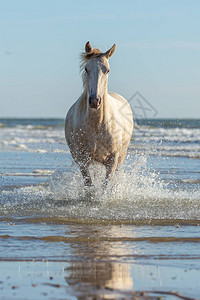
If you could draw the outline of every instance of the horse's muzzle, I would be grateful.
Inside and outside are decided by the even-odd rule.
[[[94,97],[90,96],[89,99],[89,104],[90,108],[98,109],[100,107],[101,103],[101,97]]]

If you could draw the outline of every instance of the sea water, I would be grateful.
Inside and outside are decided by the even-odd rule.
[[[91,197],[87,197],[80,172],[72,159],[64,137],[64,121],[55,119],[1,119],[0,124],[0,209],[1,223],[0,241],[1,245],[0,256],[6,275],[0,278],[5,299],[16,296],[26,299],[42,298],[51,295],[52,299],[66,297],[79,297],[93,294],[106,299],[115,298],[132,297],[134,293],[146,291],[149,297],[156,299],[157,295],[165,297],[179,297],[170,295],[172,289],[189,297],[198,297],[200,293],[199,285],[200,271],[200,233],[199,229],[200,219],[200,120],[138,120],[135,127],[124,166],[119,170],[103,192],[102,185],[106,170],[100,165],[94,165],[90,168],[95,188]],[[29,285],[34,293],[29,295]],[[12,262],[11,274],[9,270]],[[26,271],[29,265],[30,272]]]

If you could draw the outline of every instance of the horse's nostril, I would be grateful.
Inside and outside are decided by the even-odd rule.
[[[95,108],[96,109],[100,106],[101,102],[101,97],[91,96],[89,98],[89,104],[91,108]]]

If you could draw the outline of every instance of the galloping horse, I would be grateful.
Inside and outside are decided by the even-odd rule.
[[[106,168],[106,174],[105,183],[113,176],[119,164],[123,164],[127,151],[128,146],[132,135],[133,127],[133,116],[131,108],[128,102],[121,96],[115,93],[108,93],[107,86],[108,78],[108,74],[110,70],[108,59],[113,55],[116,46],[115,44],[107,51],[103,53],[98,49],[93,49],[88,41],[85,46],[85,51],[82,55],[83,84],[84,90],[81,96],[72,106],[67,113],[65,125],[65,135],[72,157],[79,166],[83,177],[85,186],[91,186],[92,182],[88,168],[91,163],[95,161],[103,164]]]

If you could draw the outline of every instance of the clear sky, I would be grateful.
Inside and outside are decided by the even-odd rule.
[[[157,117],[200,118],[200,0],[125,0],[121,1],[113,0],[84,1],[52,0],[0,0],[0,117],[65,117],[67,111],[74,101],[80,96],[82,89],[82,81],[79,68],[80,52],[84,50],[85,43],[89,40],[92,46],[104,51],[116,43],[116,51],[110,60],[111,70],[109,74],[109,90],[121,94],[128,99],[138,91],[157,111]]]

